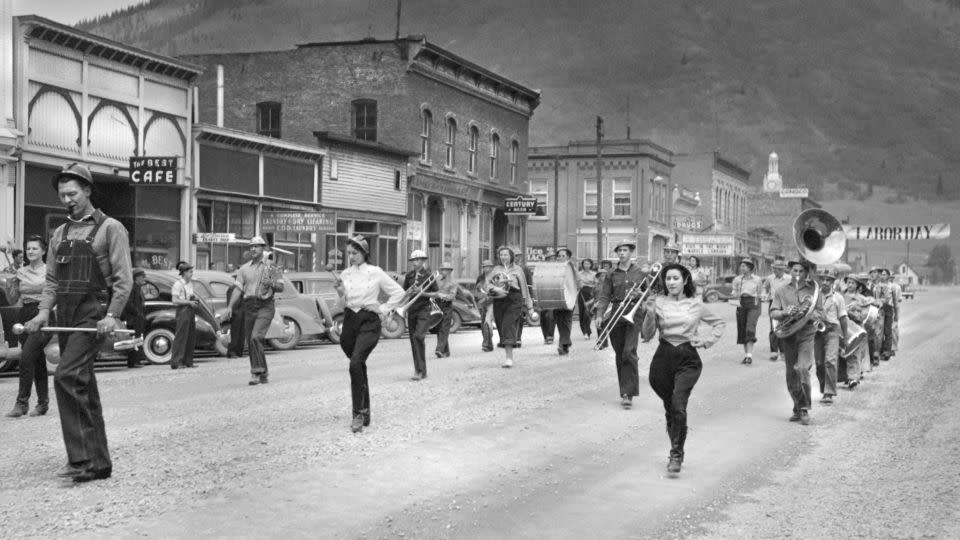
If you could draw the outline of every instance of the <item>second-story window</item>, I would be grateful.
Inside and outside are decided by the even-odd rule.
[[[495,181],[497,178],[498,161],[500,148],[500,138],[498,134],[494,133],[491,136],[490,161],[490,169],[489,174],[491,180]]]
[[[596,217],[597,213],[597,184],[595,179],[588,179],[590,178],[584,180],[584,217]]]
[[[548,189],[548,181],[544,179],[529,179],[529,193],[537,199],[537,205],[535,217],[549,217],[547,205],[549,196]]]
[[[452,118],[448,118],[446,127],[447,131],[445,145],[445,167],[453,170],[455,162],[455,144],[457,128],[456,120]]]
[[[261,102],[257,104],[257,133],[268,137],[281,138],[281,104],[278,102]]]
[[[515,140],[511,141],[510,156],[510,184],[516,184],[518,179],[518,171],[519,149],[519,143]]]
[[[477,153],[479,142],[479,129],[475,126],[471,126],[469,136],[469,155],[468,172],[472,174],[477,174]]]
[[[624,178],[622,179],[614,179],[613,184],[613,217],[627,217],[631,216],[631,180]]]
[[[352,106],[353,132],[353,136],[357,139],[374,142],[377,140],[377,103],[375,100],[363,99],[353,101]]]
[[[426,163],[430,163],[430,162],[432,127],[432,113],[427,109],[423,109],[421,117],[422,122],[421,131],[421,152],[420,161]]]

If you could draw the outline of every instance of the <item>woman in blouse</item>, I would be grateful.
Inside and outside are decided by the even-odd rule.
[[[702,373],[702,363],[696,348],[708,348],[719,340],[725,327],[724,320],[707,309],[695,294],[695,288],[689,270],[680,264],[673,263],[665,266],[661,272],[662,289],[665,293],[651,298],[645,303],[641,328],[641,336],[646,343],[659,331],[659,345],[652,359],[649,371],[649,383],[664,405],[667,431],[671,444],[668,466],[668,473],[679,473],[684,457],[684,446],[687,433],[687,404],[693,388]],[[702,339],[697,332],[701,321],[711,326],[710,336]]]
[[[499,247],[498,252],[498,259],[500,264],[493,269],[487,280],[488,292],[493,299],[493,312],[500,340],[498,346],[505,349],[505,359],[502,364],[502,368],[510,368],[513,364],[513,349],[519,346],[517,333],[524,313],[524,305],[528,311],[532,309],[533,305],[528,293],[526,277],[522,267],[514,263],[516,258],[514,252],[509,247]]]
[[[196,367],[193,361],[193,356],[196,340],[196,324],[195,320],[197,299],[192,283],[193,267],[188,262],[182,261],[176,265],[181,277],[173,283],[171,294],[172,301],[177,308],[176,312],[175,335],[172,348],[171,369],[188,368]]]
[[[756,329],[761,309],[759,301],[762,294],[762,278],[753,274],[755,266],[751,259],[745,257],[740,264],[740,274],[734,278],[732,285],[732,296],[740,301],[736,312],[737,328],[737,344],[742,344],[745,355],[741,363],[748,365],[752,363],[752,353],[756,340]]]
[[[584,336],[589,339],[591,336],[591,319],[590,310],[587,304],[592,304],[595,288],[597,284],[597,273],[592,260],[588,258],[581,262],[578,274],[581,285],[577,300],[579,325]]]
[[[41,416],[47,413],[49,406],[48,374],[44,349],[53,335],[48,332],[34,332],[20,334],[21,357],[19,365],[19,389],[17,399],[13,409],[7,416],[15,418],[27,414],[32,385],[36,387],[38,401],[34,410],[29,413],[30,416]],[[34,318],[38,312],[39,302],[46,276],[46,266],[44,260],[47,245],[42,236],[31,236],[25,243],[24,248],[27,264],[17,269],[11,288],[11,302],[22,301],[22,307],[19,313],[19,323],[24,323]]]
[[[364,236],[358,235],[348,239],[345,251],[348,268],[339,275],[335,287],[345,305],[340,344],[342,350],[350,360],[349,372],[351,381],[352,411],[351,429],[355,434],[370,424],[370,401],[366,362],[368,357],[379,342],[382,320],[396,308],[404,297],[404,289],[380,268],[368,263],[369,246]],[[381,305],[379,298],[382,293],[389,299]]]
[[[687,267],[690,271],[695,287],[696,295],[701,299],[707,282],[707,273],[701,266],[699,258],[693,255],[689,255],[687,258]]]

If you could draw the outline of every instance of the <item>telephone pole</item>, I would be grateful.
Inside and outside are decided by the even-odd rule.
[[[396,23],[395,40],[399,42],[400,34],[400,30],[401,8],[401,4],[402,0],[397,0],[396,13]]]
[[[554,171],[553,208],[553,248],[555,254],[559,241],[559,216],[558,212],[559,206],[559,154],[554,156]]]
[[[597,208],[596,213],[597,235],[597,256],[598,264],[602,257],[603,242],[602,181],[602,153],[603,121],[601,117],[597,115],[596,124],[596,141],[597,147],[596,170],[596,176]]]

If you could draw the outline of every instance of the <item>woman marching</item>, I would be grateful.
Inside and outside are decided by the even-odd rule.
[[[697,297],[702,298],[703,293],[708,281],[708,275],[704,268],[702,268],[699,258],[693,255],[689,255],[687,258],[687,268],[690,270],[692,279],[695,285],[695,293]]]
[[[505,358],[502,364],[503,369],[513,367],[513,349],[518,346],[517,331],[523,317],[525,306],[527,311],[532,309],[533,305],[529,295],[524,269],[515,263],[515,255],[511,248],[501,247],[497,251],[500,264],[495,267],[487,279],[487,288],[490,295],[493,299],[493,311],[499,337],[499,346],[505,349]]]
[[[351,381],[352,411],[351,429],[355,434],[370,424],[370,400],[366,361],[370,354],[377,345],[380,337],[382,319],[398,307],[405,294],[404,289],[378,267],[368,263],[369,253],[368,243],[363,236],[358,235],[348,239],[345,254],[349,267],[341,272],[336,283],[336,290],[344,300],[345,306],[340,345],[342,350],[350,360],[349,372]],[[381,293],[388,295],[388,300],[381,305],[378,300]]]
[[[706,308],[695,294],[695,286],[688,268],[672,262],[662,269],[661,279],[666,294],[653,297],[645,303],[641,333],[644,342],[650,341],[658,330],[660,342],[651,362],[649,373],[649,383],[664,404],[667,432],[672,444],[667,468],[670,473],[679,473],[684,457],[684,446],[687,433],[687,404],[692,390],[702,372],[702,363],[696,348],[709,348],[721,338],[725,327],[724,320]],[[711,335],[704,340],[699,337],[698,328],[701,321],[711,326]]]
[[[41,416],[47,413],[49,405],[49,392],[47,367],[44,349],[51,339],[53,334],[43,332],[20,334],[21,357],[19,368],[19,389],[14,409],[5,416],[16,418],[27,414],[31,388],[35,385],[38,403],[29,416]],[[32,319],[38,314],[39,303],[46,277],[46,267],[44,259],[47,249],[46,243],[41,236],[30,236],[25,243],[24,250],[27,264],[17,269],[11,288],[11,302],[22,301],[22,307],[19,313],[19,322],[24,323]]]
[[[754,274],[755,264],[750,258],[744,258],[740,264],[740,274],[732,281],[732,296],[740,301],[736,312],[737,328],[737,344],[743,345],[745,355],[741,363],[748,365],[752,363],[752,353],[756,340],[756,329],[761,309],[759,301],[762,294],[762,279]]]
[[[177,306],[176,311],[175,335],[172,348],[171,369],[188,368],[194,368],[193,356],[196,343],[196,324],[195,319],[198,300],[195,294],[192,281],[193,271],[193,266],[187,262],[181,261],[176,265],[181,277],[173,283],[171,291],[172,302]]]
[[[577,299],[579,325],[582,333],[588,340],[591,336],[591,317],[590,313],[593,301],[595,288],[597,284],[597,273],[592,260],[588,258],[581,262],[578,274],[581,285]]]

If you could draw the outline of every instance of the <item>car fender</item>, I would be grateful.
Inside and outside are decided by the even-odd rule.
[[[278,306],[275,311],[282,316],[292,319],[297,323],[300,328],[302,335],[314,335],[324,333],[326,329],[319,317],[312,317],[297,306]]]

